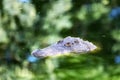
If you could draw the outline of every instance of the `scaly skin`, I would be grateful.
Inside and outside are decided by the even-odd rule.
[[[71,37],[69,36],[65,38],[64,39],[57,42],[45,48],[39,50],[39,49],[34,50],[32,53],[32,55],[39,58],[42,57],[54,56],[58,55],[62,55],[70,53],[74,52],[72,53],[84,53],[92,51],[96,49],[97,47],[92,43],[88,41],[85,41],[77,37]]]

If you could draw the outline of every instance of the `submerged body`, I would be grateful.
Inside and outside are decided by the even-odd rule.
[[[39,49],[34,50],[32,53],[32,55],[39,58],[42,57],[54,56],[58,55],[62,55],[72,53],[70,52],[77,53],[84,53],[95,50],[97,48],[93,43],[86,41],[83,40],[77,37],[71,37],[69,36],[65,38],[64,39],[57,42],[45,48],[39,50]]]

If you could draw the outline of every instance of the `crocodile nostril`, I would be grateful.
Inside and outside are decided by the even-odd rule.
[[[63,42],[63,40],[60,40],[56,43],[58,44]]]

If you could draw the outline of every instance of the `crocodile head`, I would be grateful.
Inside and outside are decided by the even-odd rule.
[[[39,58],[40,57],[45,57],[49,56],[62,55],[72,53],[84,53],[92,51],[96,49],[97,47],[92,43],[88,41],[84,41],[84,40],[77,37],[71,37],[69,36],[65,38],[64,39],[57,42],[45,48],[41,49],[37,49],[32,52],[32,55]]]

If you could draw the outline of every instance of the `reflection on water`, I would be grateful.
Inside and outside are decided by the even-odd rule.
[[[32,0],[19,0],[19,1],[24,3],[28,3]]]
[[[0,3],[0,80],[74,80],[120,80],[120,42],[120,0],[1,0]],[[52,58],[52,57],[41,58],[39,59],[35,57],[31,56],[30,52],[36,48],[41,49],[50,45],[63,38],[68,36],[79,37],[89,41],[96,44],[99,50],[97,50],[88,54],[75,55],[71,55]],[[71,46],[70,42],[64,45],[69,48]],[[96,54],[90,54],[94,52]],[[84,48],[81,47],[77,49]]]
[[[37,58],[33,56],[29,55],[27,58],[28,62],[34,63],[34,62],[38,61],[38,58]]]
[[[120,55],[119,55],[115,57],[115,63],[120,64]]]

